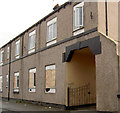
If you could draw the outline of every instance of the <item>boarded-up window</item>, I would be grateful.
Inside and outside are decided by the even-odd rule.
[[[0,76],[0,91],[2,91],[3,83],[2,76]]]
[[[29,92],[35,92],[36,84],[36,68],[32,69],[30,69],[29,72]]]
[[[14,74],[14,92],[19,92],[19,72],[15,73]]]
[[[48,93],[55,93],[55,65],[49,65],[51,66],[46,66],[46,88],[45,92]]]

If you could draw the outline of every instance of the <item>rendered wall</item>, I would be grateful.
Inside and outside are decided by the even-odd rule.
[[[117,111],[118,109],[118,101],[117,97],[118,89],[118,57],[116,53],[116,45],[110,40],[103,36],[101,36],[101,54],[95,56],[96,66],[96,91],[97,99],[96,97],[97,101],[96,99],[97,106],[97,110],[102,111]]]
[[[108,28],[108,36],[112,39],[116,41],[118,41],[118,2],[108,2],[107,5],[107,22],[108,26],[107,24]],[[106,13],[105,6],[105,2],[98,2],[98,31],[103,33],[106,34]]]

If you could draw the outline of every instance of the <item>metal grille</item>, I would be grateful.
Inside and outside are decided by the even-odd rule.
[[[91,95],[90,89],[90,85],[89,84],[76,88],[68,88],[68,106],[76,106],[90,104],[94,104],[96,100],[95,96]]]

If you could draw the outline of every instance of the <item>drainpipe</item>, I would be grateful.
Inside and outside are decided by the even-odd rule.
[[[10,99],[10,79],[11,67],[11,41],[10,43],[9,56],[9,74],[8,78],[9,76],[8,88],[8,102]]]
[[[107,0],[105,0],[105,14],[106,26],[106,34],[108,37],[108,17],[107,14],[108,16],[107,11]]]
[[[21,59],[21,76],[22,82],[24,81],[23,78],[23,68],[24,70],[23,63],[23,59]],[[21,56],[23,56],[24,52],[23,54],[24,46],[24,34],[22,37],[22,50],[21,48],[22,52],[21,50]],[[23,82],[22,84],[22,89],[21,87],[22,91],[22,99],[23,101]]]

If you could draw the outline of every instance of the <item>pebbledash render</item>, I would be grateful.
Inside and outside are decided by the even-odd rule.
[[[120,2],[83,2],[85,1],[77,2],[67,2],[60,6],[56,5],[53,12],[52,12],[6,44],[0,49],[0,62],[1,66],[0,81],[0,91],[3,98],[20,100],[40,102],[40,103],[61,106],[69,108],[69,107],[82,106],[89,106],[94,105],[97,111],[120,111],[120,62],[119,58],[120,50],[119,44],[120,36]]]

